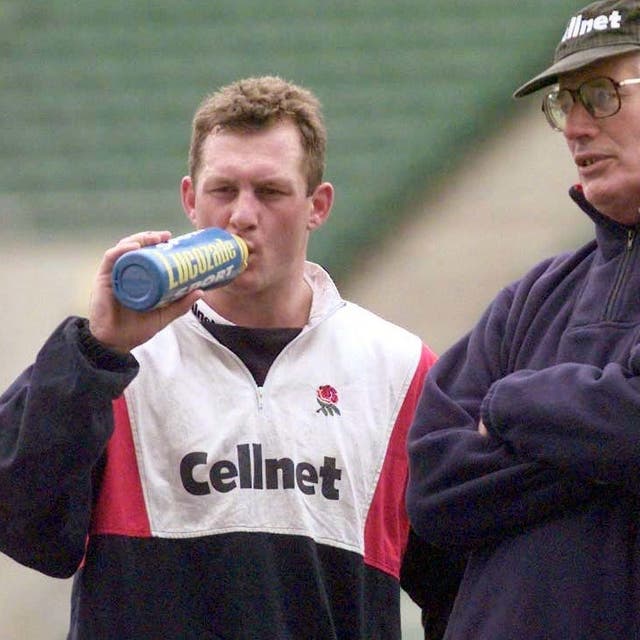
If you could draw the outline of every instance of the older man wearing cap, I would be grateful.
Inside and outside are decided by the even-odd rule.
[[[544,88],[543,111],[551,126],[564,135],[580,179],[569,195],[595,224],[595,239],[575,252],[548,259],[499,293],[474,329],[443,356],[430,372],[409,437],[410,479],[407,500],[413,527],[429,543],[471,554],[445,635],[446,640],[628,640],[640,638],[640,236],[640,6],[640,2],[609,1],[592,3],[572,16],[557,47],[553,65],[516,91],[517,98]]]

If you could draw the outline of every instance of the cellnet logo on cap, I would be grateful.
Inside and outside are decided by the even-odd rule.
[[[585,35],[593,31],[605,31],[609,29],[620,29],[622,25],[622,16],[619,11],[615,10],[608,14],[602,14],[592,18],[583,19],[582,13],[572,17],[562,39],[562,42]]]
[[[640,50],[640,0],[602,0],[590,4],[575,13],[566,24],[564,34],[556,47],[552,65],[516,90],[513,97],[521,97],[542,88],[556,83],[560,75],[581,69],[589,65],[611,57]]]

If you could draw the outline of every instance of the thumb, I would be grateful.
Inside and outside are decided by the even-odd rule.
[[[194,290],[178,300],[166,306],[159,309],[161,313],[162,325],[165,326],[188,311],[197,300],[201,298],[203,294],[202,290]]]

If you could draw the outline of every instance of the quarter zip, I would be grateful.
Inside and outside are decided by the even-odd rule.
[[[258,412],[262,412],[264,409],[265,389],[272,370],[284,353],[290,349],[292,345],[299,340],[310,331],[314,331],[316,324],[315,326],[305,329],[289,342],[276,357],[268,371],[262,386],[258,385],[255,380],[249,369],[240,357],[231,349],[219,341],[214,337],[203,327],[202,328],[208,337],[213,341],[217,348],[224,350],[234,359],[246,375],[255,390],[256,403]],[[328,317],[333,314],[327,314]]]
[[[621,263],[617,273],[615,281],[610,293],[605,309],[603,318],[605,321],[612,320],[613,310],[618,299],[623,286],[626,280],[629,264],[635,245],[635,240],[637,233],[637,228],[627,230],[627,234],[626,245]]]
[[[231,349],[216,341],[218,347],[225,350],[235,359],[239,366],[244,372],[250,383],[254,387],[256,395],[257,409],[260,412],[264,409],[264,386],[258,386],[254,378],[249,369],[238,355],[234,353]]]
[[[320,317],[316,311],[316,317],[293,338],[282,349],[275,357],[268,368],[264,372],[264,376],[257,376],[264,379],[256,381],[252,372],[239,355],[212,334],[203,324],[202,318],[215,323],[215,314],[212,310],[206,311],[207,307],[204,305],[205,310],[200,309],[196,314],[194,310],[194,319],[210,339],[221,349],[227,352],[238,364],[250,380],[254,390],[257,411],[261,413],[265,410],[265,400],[272,371],[278,364],[283,355],[291,349],[295,343],[308,333],[315,330],[319,325],[323,323],[346,304],[335,292],[335,300],[330,306],[326,305]],[[318,293],[322,293],[322,289],[318,289]]]

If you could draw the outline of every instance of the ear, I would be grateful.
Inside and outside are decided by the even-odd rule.
[[[195,186],[191,177],[187,175],[182,178],[180,186],[181,198],[181,202],[186,216],[195,227],[196,225],[196,220],[195,209],[196,199]]]
[[[331,210],[334,198],[334,189],[331,183],[325,182],[317,186],[311,197],[311,204],[312,208],[310,214],[307,227],[310,231],[318,228],[324,224],[328,218]]]

